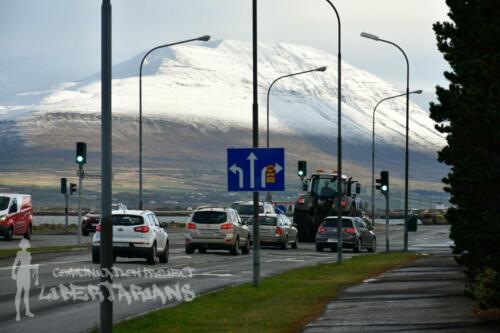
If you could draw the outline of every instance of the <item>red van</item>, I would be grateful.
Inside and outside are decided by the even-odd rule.
[[[25,239],[30,239],[32,232],[32,228],[33,212],[31,195],[19,194],[8,194],[0,193],[0,236],[4,237],[8,240],[12,239],[14,235],[23,235]]]

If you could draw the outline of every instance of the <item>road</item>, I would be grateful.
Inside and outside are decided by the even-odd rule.
[[[189,300],[192,294],[198,295],[232,285],[252,281],[252,255],[241,255],[234,257],[222,251],[215,251],[202,254],[185,255],[183,247],[183,230],[172,230],[168,233],[171,240],[170,263],[148,266],[141,260],[125,259],[119,258],[115,266],[123,271],[129,270],[129,276],[116,277],[113,283],[120,284],[128,293],[122,292],[123,299],[114,303],[114,319],[119,320],[157,309],[163,306],[172,306],[184,300]],[[97,301],[74,300],[67,292],[64,296],[70,297],[66,301],[62,299],[61,292],[72,284],[79,286],[92,286],[98,284],[98,278],[90,276],[78,277],[62,276],[71,270],[87,273],[98,267],[91,262],[90,253],[34,254],[32,264],[39,264],[39,285],[31,288],[29,303],[34,317],[22,317],[20,322],[15,321],[15,309],[14,302],[17,283],[10,277],[13,258],[0,259],[0,330],[6,332],[29,332],[41,330],[51,332],[81,332],[98,325],[99,320],[99,305]],[[313,244],[300,243],[298,250],[282,250],[264,247],[261,251],[261,272],[264,277],[297,268],[336,261],[336,254],[328,251],[317,253]],[[410,235],[410,250],[426,252],[449,252],[448,226],[419,226],[419,231]],[[136,291],[135,296],[139,295],[138,299],[131,298],[131,304],[127,305],[127,297],[132,295],[131,290],[137,291],[152,288],[153,284],[164,290],[165,285],[172,288],[169,299],[167,294],[156,291],[157,295],[166,296],[164,305],[160,297],[149,301],[147,295]],[[403,237],[400,226],[391,226],[391,249],[401,249]],[[383,232],[378,231],[378,251],[382,250],[385,241]],[[143,270],[153,269],[162,276],[153,277]],[[346,259],[356,255],[349,250],[344,251]],[[177,273],[177,276],[165,276],[164,272]],[[176,293],[176,284],[182,289]],[[34,236],[33,243],[38,242]],[[176,272],[167,269],[181,270]],[[182,272],[187,276],[179,276]],[[60,298],[54,300],[56,294]],[[54,235],[48,237],[62,237]]]

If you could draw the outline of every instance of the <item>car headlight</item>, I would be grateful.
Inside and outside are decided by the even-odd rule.
[[[1,215],[0,218],[0,222],[4,220],[7,216],[8,215]]]

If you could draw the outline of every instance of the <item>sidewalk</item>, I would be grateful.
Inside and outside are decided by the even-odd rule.
[[[436,255],[420,259],[404,267],[388,272],[342,292],[337,299],[328,304],[324,314],[306,326],[303,333],[343,332],[420,332],[500,332],[500,327],[490,323],[484,323],[473,317],[471,313],[474,304],[472,300],[464,296],[465,277],[461,268],[457,266],[451,255]]]

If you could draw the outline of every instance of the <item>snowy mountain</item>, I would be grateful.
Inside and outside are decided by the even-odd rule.
[[[196,45],[183,45],[156,51],[149,56],[144,67],[143,94],[143,111],[146,116],[157,117],[183,123],[211,126],[224,130],[234,127],[251,127],[252,70],[250,44],[226,40]],[[268,85],[276,78],[285,74],[326,66],[328,70],[323,73],[316,72],[282,80],[273,89],[271,98],[270,119],[272,132],[327,136],[336,133],[337,58],[329,53],[310,47],[280,43],[273,45],[260,44],[259,59],[259,76],[261,126],[265,126],[265,102]],[[369,73],[343,62],[343,121],[345,140],[364,142],[371,139],[371,123],[373,106],[383,98],[401,93],[401,90]],[[100,113],[100,88],[99,73],[76,83],[64,84],[45,96],[35,109],[37,113],[69,112],[82,113]],[[138,112],[138,68],[142,54],[114,67],[113,74],[113,113],[136,116]],[[377,111],[377,135],[382,142],[398,145],[404,145],[405,98],[386,101]],[[444,140],[434,129],[434,124],[425,111],[412,102],[411,107],[411,128],[412,148],[420,150],[434,152],[444,145]]]
[[[247,146],[251,143],[252,109],[252,57],[250,43],[224,40],[201,44],[189,44],[158,50],[149,55],[143,70],[143,110],[145,118],[146,156],[156,156],[149,161],[151,169],[158,169],[162,165],[172,166],[174,156],[177,170],[188,169],[183,177],[189,177],[189,170],[196,169],[202,174],[207,162],[214,171],[211,180],[224,188],[224,149],[229,146]],[[327,52],[310,47],[283,43],[269,45],[260,43],[259,54],[260,129],[265,129],[267,88],[272,81],[281,75],[327,66],[327,72],[316,72],[281,80],[272,88],[270,113],[271,145],[286,147],[291,169],[298,159],[316,160],[319,167],[325,164],[334,165],[337,128],[337,58]],[[98,160],[100,112],[100,72],[76,82],[64,83],[45,91],[25,93],[26,105],[0,107],[0,138],[4,144],[0,148],[0,155],[18,153],[17,161],[2,159],[1,166],[16,165],[13,169],[39,167],[52,168],[56,162],[58,167],[70,169],[75,140],[89,141],[90,150]],[[381,99],[402,93],[401,89],[369,73],[343,62],[342,119],[346,163],[357,177],[367,179],[369,169],[372,119],[373,108]],[[113,67],[114,154],[119,166],[135,172],[137,154],[138,74],[143,53]],[[436,182],[443,176],[444,170],[435,160],[436,152],[445,145],[445,140],[434,128],[434,123],[418,105],[410,103],[411,121],[412,177],[419,181]],[[377,110],[377,146],[381,167],[397,169],[394,173],[400,177],[402,170],[405,124],[405,97],[384,102]],[[213,154],[205,154],[215,149],[215,145],[221,146]],[[51,158],[37,156],[42,151]],[[265,133],[261,132],[261,143],[264,143]]]

